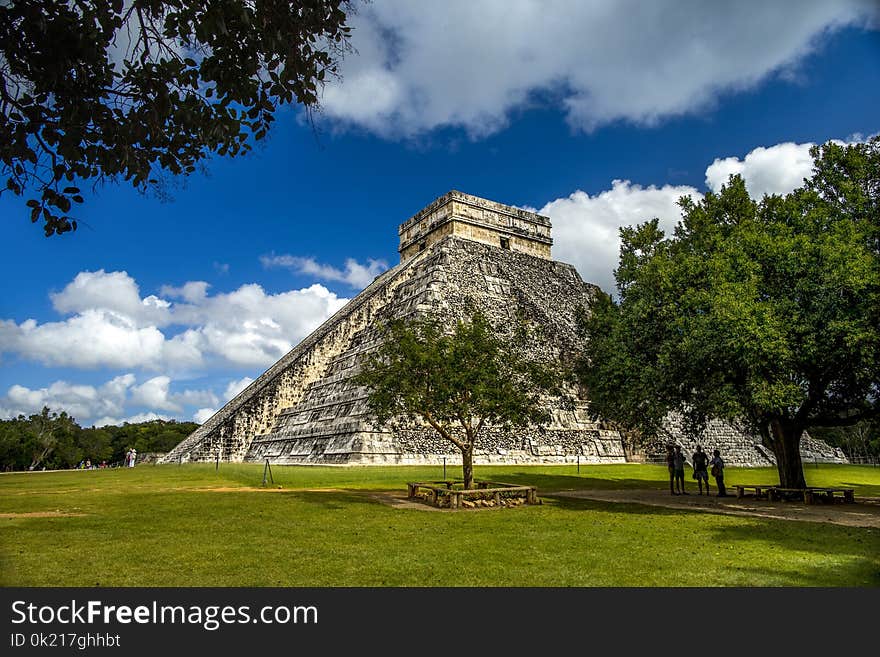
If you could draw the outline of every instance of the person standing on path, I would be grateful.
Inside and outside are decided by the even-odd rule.
[[[697,445],[696,451],[692,456],[692,460],[694,471],[693,476],[698,482],[699,490],[699,494],[703,495],[703,483],[705,480],[706,495],[710,494],[708,479],[708,473],[707,469],[709,460],[708,456],[702,449],[701,445]]]
[[[667,445],[666,462],[668,468],[669,474],[670,493],[674,495],[677,494],[674,488],[674,446],[671,444]]]
[[[720,456],[720,451],[716,448],[713,453],[713,457],[710,462],[711,468],[711,473],[715,478],[718,491],[717,497],[723,497],[727,496],[726,491],[723,472],[724,468],[724,463]]]
[[[674,470],[674,477],[676,489],[680,492],[678,494],[689,495],[685,489],[684,476],[684,467],[686,460],[679,445],[675,445],[673,458]]]

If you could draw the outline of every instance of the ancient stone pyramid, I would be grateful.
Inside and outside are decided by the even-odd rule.
[[[284,464],[321,463],[329,464],[438,463],[445,457],[453,463],[458,452],[454,446],[436,437],[432,428],[413,424],[392,432],[389,428],[376,426],[366,408],[366,390],[350,382],[362,355],[379,344],[382,321],[430,312],[454,322],[469,304],[481,310],[497,326],[509,325],[523,317],[541,328],[542,339],[533,346],[545,359],[560,359],[574,353],[577,345],[575,318],[579,306],[589,307],[598,288],[583,281],[572,266],[550,260],[550,218],[452,190],[399,226],[401,264],[384,273],[169,453],[163,461],[269,461]],[[571,411],[548,404],[553,420],[549,426],[509,431],[490,429],[474,454],[478,462],[622,462],[626,460],[618,432],[604,430],[586,414],[586,399]]]
[[[366,390],[351,383],[363,354],[380,345],[382,322],[430,312],[452,323],[470,307],[479,308],[497,328],[525,319],[540,329],[541,338],[532,347],[541,359],[567,360],[577,351],[576,314],[579,307],[589,308],[599,288],[583,281],[573,266],[551,260],[550,218],[452,190],[399,226],[401,264],[384,273],[164,457],[161,462],[212,461],[268,461],[283,464],[407,464],[454,462],[460,458],[455,446],[438,438],[430,427],[413,423],[394,430],[375,424],[366,407]],[[580,398],[572,410],[548,400],[551,424],[507,431],[490,427],[475,448],[476,463],[627,462],[621,436],[589,418],[586,398]],[[719,447],[728,465],[772,465],[773,457],[757,439],[723,422],[712,422],[700,442],[710,450]],[[807,437],[801,449],[805,461],[846,461],[841,452]],[[697,441],[685,435],[675,417],[670,417],[663,441],[678,442],[689,455]],[[629,459],[662,461],[662,442]]]

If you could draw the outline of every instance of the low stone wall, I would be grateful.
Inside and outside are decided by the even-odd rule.
[[[159,462],[167,453],[144,453],[137,455],[136,465],[149,464],[155,464]]]
[[[484,507],[511,507],[526,504],[541,504],[536,487],[488,481],[474,481],[475,487],[471,489],[464,489],[462,484],[451,480],[425,482],[408,482],[408,498],[421,500],[436,507],[454,509]]]

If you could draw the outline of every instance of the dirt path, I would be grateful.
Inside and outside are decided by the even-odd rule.
[[[635,504],[701,512],[830,523],[850,526],[880,528],[880,498],[857,498],[856,504],[825,504],[807,505],[795,502],[773,502],[751,498],[701,496],[695,493],[683,496],[674,496],[664,490],[579,490],[538,492],[549,497],[566,497],[616,503]]]
[[[83,513],[79,513],[56,511],[43,511],[41,512],[20,512],[22,513],[10,512],[0,513],[0,519],[36,518],[78,517],[87,515]]]

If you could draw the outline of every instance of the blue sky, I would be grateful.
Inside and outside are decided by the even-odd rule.
[[[377,0],[353,18],[355,52],[344,60],[343,79],[327,88],[314,131],[293,107],[281,113],[268,140],[245,158],[208,161],[207,170],[169,184],[167,201],[120,186],[106,185],[87,195],[76,233],[48,239],[28,219],[21,199],[0,196],[6,248],[0,266],[0,417],[37,411],[44,404],[69,410],[84,425],[156,417],[203,420],[354,295],[378,272],[397,263],[397,225],[450,188],[541,211],[554,221],[554,258],[575,264],[585,279],[611,288],[618,227],[659,216],[668,229],[677,220],[676,198],[718,187],[732,171],[744,174],[751,194],[790,191],[809,171],[808,145],[830,139],[853,141],[880,132],[880,22],[874,2],[841,2],[665,3],[553,4],[528,2],[422,3]]]

